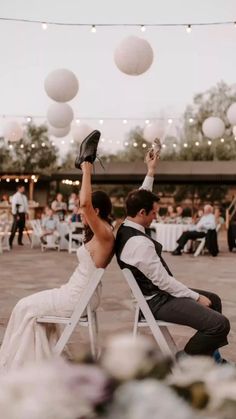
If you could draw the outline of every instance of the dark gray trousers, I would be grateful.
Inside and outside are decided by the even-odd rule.
[[[230,324],[228,319],[223,315],[221,313],[222,308],[219,296],[213,293],[206,291],[193,289],[198,293],[207,297],[211,300],[212,304],[210,308],[204,306],[192,299],[188,298],[180,298],[170,297],[170,299],[160,307],[155,309],[155,297],[147,302],[148,303],[156,319],[178,324],[185,325],[197,330],[197,333],[189,340],[184,349],[185,352],[190,355],[207,355],[212,356],[215,350],[227,344],[227,336],[230,330]]]

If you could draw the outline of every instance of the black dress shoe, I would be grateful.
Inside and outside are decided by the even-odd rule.
[[[172,255],[182,255],[182,254],[181,250],[175,249],[172,253]]]
[[[23,246],[24,246],[24,243],[20,242],[19,241],[18,245]]]
[[[79,154],[75,161],[75,167],[79,169],[81,169],[81,164],[85,161],[92,163],[94,162],[97,156],[97,150],[98,144],[101,134],[98,130],[95,130],[85,138],[82,142],[80,146],[80,149]]]

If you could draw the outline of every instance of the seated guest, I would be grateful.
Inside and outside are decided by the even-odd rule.
[[[71,193],[71,194],[68,201],[68,209],[69,211],[73,211],[74,207],[78,205],[79,201],[78,195],[75,193]]]
[[[55,214],[58,215],[60,221],[64,221],[65,216],[67,209],[67,205],[63,200],[63,195],[60,193],[58,193],[55,200],[52,202],[51,207]]]
[[[79,207],[75,206],[74,205],[73,211],[68,220],[68,221],[70,224],[73,223],[81,222],[81,219]],[[74,234],[83,234],[83,228],[81,227],[76,227],[73,231]],[[77,244],[79,244],[79,240],[78,240],[74,238],[71,240],[73,241]],[[69,241],[69,234],[66,234],[65,237],[65,239]]]
[[[10,206],[10,202],[9,197],[7,194],[3,194],[1,199],[0,204],[2,206],[6,206],[6,207]]]
[[[202,238],[206,236],[208,230],[215,230],[216,226],[215,217],[213,213],[213,207],[210,205],[205,205],[204,208],[204,212],[202,216],[195,226],[193,226],[191,230],[183,232],[179,239],[177,241],[178,245],[174,251],[173,250],[172,255],[181,255],[184,247],[188,240],[195,240],[199,238]]]
[[[175,216],[176,220],[176,223],[182,223],[183,221],[183,208],[181,206],[177,206],[176,208],[176,212]]]
[[[230,328],[229,320],[221,314],[221,300],[215,293],[199,290],[192,290],[177,280],[173,275],[161,255],[162,245],[145,234],[145,228],[149,227],[151,222],[155,219],[159,198],[151,192],[157,160],[148,153],[146,160],[148,172],[141,189],[130,192],[126,200],[127,218],[118,230],[116,238],[116,255],[118,263],[121,269],[127,268],[131,270],[153,314],[156,319],[191,327],[197,331],[184,347],[184,352],[190,355],[200,355],[219,356],[218,348],[227,344],[227,338]]]
[[[54,214],[52,209],[50,207],[46,207],[45,210],[45,215],[42,220],[42,234],[40,238],[40,239],[43,244],[47,244],[46,237],[49,236],[54,236],[55,240],[55,243],[59,244],[60,236],[58,230],[59,225],[59,221],[58,217]]]

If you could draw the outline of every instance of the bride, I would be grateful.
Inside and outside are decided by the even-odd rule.
[[[101,191],[92,192],[91,185],[91,178],[92,164],[96,157],[97,144],[100,136],[99,131],[95,131],[81,143],[80,155],[76,162],[76,166],[82,170],[82,184],[80,194],[80,208],[81,218],[85,226],[85,242],[77,251],[79,263],[68,282],[59,288],[42,291],[22,299],[18,302],[12,312],[5,334],[0,351],[0,369],[9,369],[21,366],[26,363],[48,358],[53,355],[52,350],[56,342],[57,337],[54,328],[50,325],[37,323],[36,318],[44,315],[67,316],[71,314],[90,278],[96,268],[105,268],[111,260],[114,250],[114,238],[109,219],[112,207],[110,199],[105,192]],[[94,309],[99,305],[99,296],[97,291],[91,303]]]

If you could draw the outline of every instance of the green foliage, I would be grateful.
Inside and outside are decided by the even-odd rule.
[[[39,126],[35,126],[34,124],[28,124],[23,139],[16,143],[14,143],[11,151],[7,147],[8,157],[8,163],[5,169],[6,170],[22,173],[32,173],[34,172],[42,174],[50,174],[57,169],[58,150],[49,140],[47,132],[47,127],[43,125]]]
[[[4,138],[0,138],[0,171],[2,172],[6,172],[11,168],[13,167],[13,160],[11,155],[10,150],[7,146],[4,141]]]
[[[194,98],[192,105],[188,106],[184,114],[184,123],[181,137],[179,159],[182,160],[234,160],[236,157],[236,142],[230,125],[227,119],[226,115],[228,107],[234,102],[236,102],[236,90],[235,86],[230,87],[222,81],[214,87],[201,94],[197,94]],[[210,146],[207,144],[209,139],[204,136],[202,132],[202,125],[205,119],[210,116],[215,116],[219,117],[224,121],[226,128],[224,136],[224,143],[220,139],[214,140]],[[188,144],[188,148],[184,148],[184,143]],[[194,122],[189,122],[190,118],[192,118]],[[199,142],[199,146],[196,146],[195,142]]]

